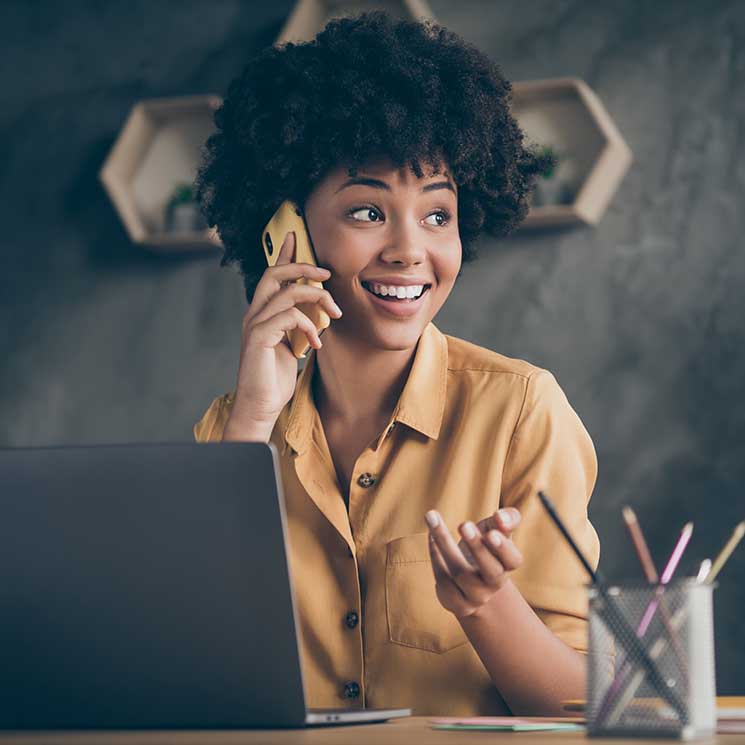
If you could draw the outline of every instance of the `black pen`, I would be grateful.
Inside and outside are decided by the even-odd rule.
[[[670,689],[666,682],[659,672],[654,662],[641,642],[633,628],[629,625],[611,597],[607,593],[607,586],[599,570],[595,571],[560,519],[552,502],[544,492],[539,490],[538,495],[544,507],[584,567],[601,596],[604,602],[603,609],[599,610],[602,617],[607,614],[606,623],[611,622],[623,633],[614,636],[623,647],[628,655],[641,661],[649,677],[650,681],[662,696],[668,701],[678,714],[682,723],[687,723],[687,713],[685,708],[674,691]]]

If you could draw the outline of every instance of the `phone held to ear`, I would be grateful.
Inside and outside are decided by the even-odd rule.
[[[283,242],[287,233],[294,232],[296,244],[294,262],[299,263],[307,263],[317,266],[314,251],[303,215],[297,204],[290,200],[285,200],[276,211],[265,227],[262,234],[262,244],[269,267],[275,265]],[[313,322],[320,335],[330,324],[330,318],[319,303],[298,303],[296,307]],[[301,329],[297,328],[287,332],[289,344],[296,359],[304,358],[310,346],[306,335]],[[296,282],[322,288],[321,282],[301,277]]]

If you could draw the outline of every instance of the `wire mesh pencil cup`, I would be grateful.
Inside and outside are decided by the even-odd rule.
[[[689,738],[712,735],[716,728],[716,708],[712,592],[715,585],[684,579],[663,585],[589,585],[589,643],[587,689],[587,732],[589,736],[628,736]]]

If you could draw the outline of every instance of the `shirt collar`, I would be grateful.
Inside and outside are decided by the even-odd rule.
[[[424,330],[418,342],[414,360],[408,377],[392,416],[391,423],[398,422],[405,424],[432,439],[438,439],[445,406],[448,357],[446,337],[431,321]],[[299,454],[306,451],[310,443],[314,417],[318,415],[313,400],[311,384],[315,363],[316,350],[312,349],[309,353],[305,364],[298,378],[294,395],[291,403],[285,435],[285,442]]]

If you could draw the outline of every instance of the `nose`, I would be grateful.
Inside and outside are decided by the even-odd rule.
[[[406,266],[422,264],[426,257],[426,238],[417,234],[417,225],[415,219],[408,220],[402,219],[395,222],[386,236],[386,244],[380,255],[381,260],[386,263],[399,264]]]

